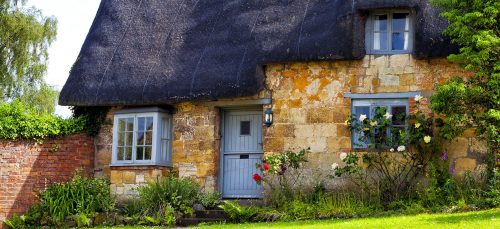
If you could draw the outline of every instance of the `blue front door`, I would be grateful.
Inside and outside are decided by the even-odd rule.
[[[251,178],[254,173],[258,172],[255,166],[256,163],[260,163],[263,155],[262,146],[262,111],[226,111],[224,114],[224,129],[223,133],[222,188],[223,197],[228,198],[261,198],[262,188]]]

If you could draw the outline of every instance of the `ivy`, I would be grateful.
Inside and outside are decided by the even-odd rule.
[[[41,140],[48,137],[64,136],[82,132],[84,131],[83,119],[78,118],[76,119],[64,119],[60,117],[49,114],[40,113],[37,109],[31,108],[25,104],[16,100],[9,103],[5,102],[0,103],[0,139],[6,139],[10,140],[21,139],[26,139]]]
[[[105,122],[106,116],[109,111],[110,107],[72,107],[73,117],[77,119],[81,119],[89,136],[96,136],[99,134],[101,127]]]

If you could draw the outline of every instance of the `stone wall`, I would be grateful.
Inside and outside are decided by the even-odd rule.
[[[43,190],[46,186],[56,182],[61,182],[68,181],[74,175],[75,171],[80,170],[85,174],[92,175],[94,162],[94,148],[93,139],[84,134],[80,134],[71,136],[45,140],[41,143],[26,140],[20,141],[8,141],[4,140],[0,141],[0,229],[3,220],[15,214],[19,215],[25,212],[36,200],[37,191]]]
[[[351,135],[344,123],[351,108],[351,99],[344,97],[344,93],[421,92],[425,96],[430,96],[437,83],[443,82],[455,75],[468,75],[457,66],[444,59],[416,60],[410,55],[372,56],[356,61],[331,61],[270,64],[266,66],[266,83],[269,90],[250,98],[232,99],[233,105],[248,99],[269,98],[272,93],[272,108],[274,112],[274,123],[270,128],[264,127],[264,152],[269,153],[310,148],[310,161],[307,167],[314,168],[315,177],[319,177],[330,169],[331,163],[339,161],[339,152],[351,150]],[[173,116],[173,171],[181,177],[190,177],[198,180],[205,191],[216,191],[218,186],[218,170],[220,139],[220,107],[224,106],[213,102],[195,102],[175,104],[176,112]],[[97,149],[96,156],[96,176],[105,176],[111,178],[113,193],[126,196],[134,193],[133,189],[141,184],[170,174],[172,168],[160,167],[109,167],[111,155],[113,111],[120,108],[114,108],[108,115],[105,125],[96,140]],[[475,170],[483,161],[484,146],[473,139],[473,133],[468,132],[445,147],[457,173],[461,174],[468,170]],[[263,110],[269,106],[265,105]]]
[[[309,168],[314,168],[316,173],[327,172],[333,162],[340,162],[339,155],[341,151],[349,151],[351,147],[351,135],[344,123],[351,109],[351,100],[343,95],[348,92],[355,93],[414,92],[421,92],[425,96],[430,96],[436,85],[456,75],[468,75],[457,66],[444,59],[416,60],[410,55],[401,55],[381,56],[367,55],[364,59],[357,61],[331,61],[271,64],[266,67],[267,84],[273,95],[273,108],[275,120],[273,125],[265,130],[265,143],[264,148],[266,153],[310,148]],[[468,133],[445,146],[451,159],[456,172],[460,174],[468,170],[474,170],[483,160],[484,147],[472,138],[472,134]]]

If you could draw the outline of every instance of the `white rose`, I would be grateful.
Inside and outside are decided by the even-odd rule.
[[[384,116],[386,120],[387,119],[388,120],[392,118],[393,116],[393,115],[387,112]]]
[[[429,143],[431,141],[431,137],[429,136],[425,136],[424,138],[424,142],[427,143]]]
[[[414,98],[416,102],[420,102],[423,98],[424,97],[420,95],[416,95]]]
[[[398,146],[397,150],[398,152],[402,152],[406,150],[405,146],[403,145],[399,146]]]
[[[392,148],[391,147],[390,152],[394,152],[394,148]]]
[[[331,166],[331,170],[333,170],[337,169],[339,165],[337,163],[333,163]]]
[[[366,120],[367,116],[368,115],[362,114],[361,114],[359,118],[359,121],[364,122],[362,121]]]
[[[340,154],[340,159],[343,161],[346,157],[347,159],[347,153],[344,152]]]

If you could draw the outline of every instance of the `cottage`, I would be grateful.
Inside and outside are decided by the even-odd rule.
[[[353,148],[352,135],[343,124],[348,114],[370,114],[372,106],[386,106],[392,114],[407,113],[415,95],[430,96],[436,84],[463,73],[459,67],[447,61],[446,56],[458,50],[441,33],[447,25],[427,0],[281,0],[219,1],[177,0],[168,1],[103,0],[84,44],[60,96],[60,105],[83,106],[108,106],[112,108],[96,141],[95,175],[110,177],[112,192],[123,197],[131,194],[137,185],[165,176],[173,170],[181,177],[194,177],[208,191],[220,191],[225,198],[260,198],[262,189],[250,178],[263,154],[291,149],[311,148],[309,167],[327,170],[339,157],[340,152]],[[448,151],[457,172],[473,170],[481,164],[478,154],[484,150],[470,135],[465,135],[449,146]]]

